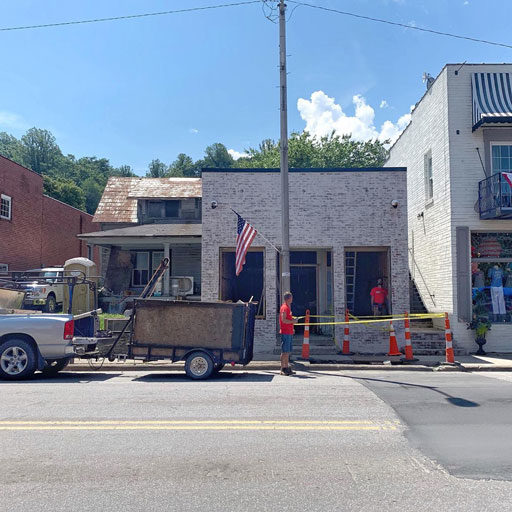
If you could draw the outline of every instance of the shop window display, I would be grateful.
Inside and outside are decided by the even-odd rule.
[[[494,323],[512,323],[512,233],[472,233],[471,240],[471,260],[473,317],[485,318]]]

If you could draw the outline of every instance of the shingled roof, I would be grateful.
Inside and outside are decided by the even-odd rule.
[[[96,210],[93,221],[103,223],[137,223],[137,199],[167,199],[198,198],[202,197],[202,186],[200,178],[157,178],[111,177],[108,181],[99,204]]]

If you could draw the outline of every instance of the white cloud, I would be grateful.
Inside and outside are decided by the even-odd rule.
[[[5,111],[0,111],[0,127],[7,129],[25,130],[28,129],[28,125],[22,117],[17,114]]]
[[[198,134],[199,132],[199,130],[194,128],[190,128],[189,131],[189,133],[194,134]]]
[[[465,0],[463,3],[463,5],[469,5],[469,1],[467,0]]]
[[[330,97],[322,91],[317,91],[311,94],[311,100],[299,98],[297,107],[302,118],[306,123],[305,130],[314,136],[321,137],[329,134],[333,131],[339,136],[351,134],[355,140],[364,141],[372,139],[377,139],[383,141],[389,139],[393,144],[411,120],[411,114],[407,113],[400,117],[396,123],[388,120],[381,125],[380,130],[374,125],[375,113],[373,108],[367,104],[365,98],[360,95],[353,95],[353,102],[355,109],[355,116],[350,116],[345,113],[340,105],[335,102],[335,98]]]
[[[249,156],[248,155],[248,154],[244,152],[239,152],[233,149],[228,149],[228,152],[234,160],[238,160],[240,158]]]
[[[382,109],[389,108],[389,105],[387,101],[386,100],[382,100],[380,104],[380,108]]]

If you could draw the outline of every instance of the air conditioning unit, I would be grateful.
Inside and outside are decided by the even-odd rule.
[[[193,295],[194,291],[194,276],[170,276],[171,295],[178,296]]]

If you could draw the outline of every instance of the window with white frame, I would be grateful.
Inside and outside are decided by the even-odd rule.
[[[492,174],[503,172],[512,172],[512,144],[496,143],[491,143],[491,158]]]
[[[147,285],[150,279],[160,264],[164,256],[164,251],[153,251],[149,250],[147,251],[135,251],[131,253],[131,259],[133,267],[132,274],[132,287],[142,287]]]
[[[11,197],[3,194],[0,194],[0,218],[6,219],[7,220],[11,220],[11,213],[12,201]]]
[[[433,199],[433,175],[432,156],[432,152],[430,151],[424,155],[424,172],[425,194],[425,198],[427,202]]]
[[[0,273],[7,273],[8,271],[8,264],[6,264],[0,263]]]
[[[132,255],[133,268],[132,273],[132,286],[139,287],[147,285],[149,278],[149,252],[133,252]]]

